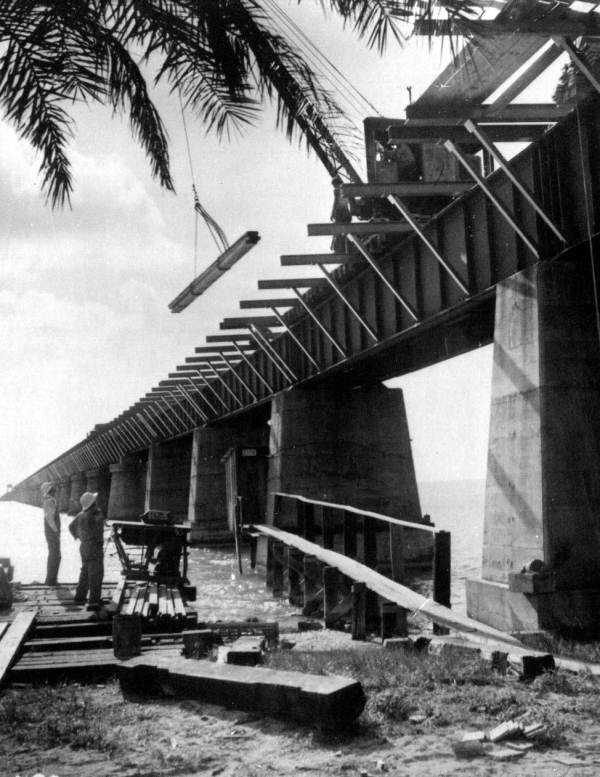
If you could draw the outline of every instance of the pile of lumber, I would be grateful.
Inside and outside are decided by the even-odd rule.
[[[121,602],[119,610],[120,614],[132,615],[138,614],[144,619],[160,622],[169,622],[173,625],[183,625],[186,619],[186,611],[179,587],[153,582],[144,581],[136,584],[129,592],[129,600]]]

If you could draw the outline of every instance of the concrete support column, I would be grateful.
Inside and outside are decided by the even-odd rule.
[[[337,388],[297,389],[277,394],[272,403],[267,518],[269,523],[274,521],[272,493],[277,492],[298,494],[309,498],[357,507],[416,522],[422,521],[405,408],[401,389],[389,389],[380,385],[348,390]],[[421,543],[423,553],[431,552],[431,541],[426,533],[406,530],[404,547],[407,556],[419,556]],[[382,552],[378,555],[384,566],[389,564],[389,528],[383,524],[377,538]],[[297,516],[287,508],[285,499],[277,524],[294,531]],[[343,517],[339,517],[336,549],[343,551]]]
[[[152,445],[149,450],[146,478],[145,499],[145,509],[166,510],[170,511],[178,523],[187,521],[189,504],[191,462],[192,458],[192,437],[191,435],[165,443]]]
[[[145,468],[142,461],[136,458],[126,459],[119,463],[110,465],[110,488],[107,512],[107,517],[112,520],[137,520],[144,510],[145,478]]]
[[[80,499],[81,495],[86,491],[87,479],[83,472],[79,472],[72,475],[70,479],[70,488],[68,514],[75,515],[80,512],[81,508]]]
[[[71,487],[70,481],[67,479],[59,482],[58,487],[58,507],[60,513],[67,513],[69,508],[70,493]]]
[[[600,348],[587,251],[580,261],[544,262],[511,277],[497,287],[492,398],[485,513],[482,581],[467,581],[467,605],[470,616],[507,631],[553,629],[588,635],[600,631],[600,391]]]
[[[227,512],[225,467],[222,459],[226,452],[232,447],[259,447],[268,445],[268,427],[266,423],[256,422],[245,419],[237,423],[224,424],[213,427],[200,427],[194,431],[193,438],[188,516],[192,525],[191,540],[197,543],[231,542],[233,538],[228,526]]]
[[[110,489],[110,472],[108,468],[98,468],[89,470],[85,473],[87,481],[86,486],[86,491],[98,493],[97,503],[106,516]]]

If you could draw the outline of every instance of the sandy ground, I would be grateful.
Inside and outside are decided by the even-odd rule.
[[[196,701],[170,699],[125,701],[116,682],[78,688],[77,693],[93,702],[88,712],[101,727],[103,719],[118,722],[109,732],[112,746],[109,752],[88,748],[53,747],[41,750],[16,742],[0,729],[0,775],[8,777],[52,777],[157,777],[203,775],[227,777],[263,777],[267,775],[338,775],[346,777],[374,777],[385,774],[407,777],[441,777],[446,775],[528,777],[589,777],[600,774],[600,721],[577,713],[577,701],[556,693],[542,694],[536,703],[564,712],[570,723],[570,736],[557,747],[537,747],[523,754],[499,743],[484,756],[471,759],[458,758],[451,747],[469,727],[456,720],[441,727],[432,720],[404,721],[379,727],[359,720],[352,732],[332,734],[255,714],[226,709]],[[283,636],[300,649],[347,647],[358,645],[337,632],[309,632]]]

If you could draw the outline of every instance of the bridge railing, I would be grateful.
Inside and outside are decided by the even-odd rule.
[[[326,626],[333,626],[342,617],[352,611],[353,634],[379,626],[383,637],[407,633],[406,611],[381,599],[357,583],[319,561],[319,548],[335,551],[399,583],[406,582],[408,569],[417,562],[420,568],[433,569],[433,601],[450,607],[451,548],[449,531],[435,531],[435,526],[428,519],[423,523],[408,521],[361,508],[309,498],[300,495],[274,492],[274,528],[286,529],[278,537],[268,537],[266,564],[267,584],[275,596],[287,595],[291,604],[301,606],[306,616],[322,609]],[[307,541],[315,556],[305,553],[280,539],[289,532]],[[416,551],[419,556],[408,557]]]

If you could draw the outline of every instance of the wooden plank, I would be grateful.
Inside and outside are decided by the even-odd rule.
[[[108,604],[107,609],[110,612],[119,612],[122,605],[123,600],[126,588],[126,578],[122,577],[115,588],[112,595],[111,602]]]
[[[178,694],[229,707],[235,707],[278,716],[290,717],[300,722],[332,727],[345,727],[360,714],[364,705],[364,696],[360,683],[351,679],[329,675],[320,675],[215,663],[205,660],[189,661],[173,650],[158,654],[139,656],[120,663],[117,667],[118,676],[125,688],[145,685],[152,688],[152,683],[159,675],[162,687],[167,688],[169,693]]]
[[[389,221],[373,222],[362,222],[336,223],[330,222],[309,224],[307,228],[309,236],[322,236],[345,235],[347,234],[358,235],[409,233],[413,231],[411,225],[404,221]]]
[[[268,308],[275,307],[275,308],[282,307],[293,307],[299,304],[297,298],[269,298],[267,299],[243,300],[239,302],[240,309]]]
[[[242,317],[229,317],[224,319],[220,324],[220,329],[224,330],[229,329],[234,329],[246,327],[252,325],[260,327],[264,326],[271,327],[277,327],[281,325],[275,316],[244,316]]]
[[[435,524],[431,523],[422,523],[406,521],[382,514],[346,505],[310,499],[300,495],[280,492],[276,492],[276,495],[305,502],[309,504],[326,508],[338,509],[355,515],[373,518],[392,524],[431,532],[435,532]]]
[[[174,587],[172,592],[175,615],[185,617],[186,613],[185,605],[184,605],[180,590]]]
[[[343,191],[349,197],[386,197],[390,195],[405,197],[426,197],[437,196],[448,197],[460,194],[473,187],[472,182],[458,181],[449,181],[429,182],[420,181],[416,182],[377,183],[359,184],[343,184]]]
[[[0,643],[0,684],[2,683],[10,668],[15,662],[29,634],[33,630],[36,619],[36,611],[26,611],[18,613],[4,634]]]
[[[313,254],[303,254],[281,255],[280,262],[282,266],[296,266],[309,265],[332,264],[357,264],[363,261],[361,257],[355,254],[327,253],[315,253]]]
[[[158,583],[154,581],[151,585],[150,595],[149,596],[149,615],[154,615],[158,610]]]
[[[319,278],[310,278],[275,279],[266,279],[258,281],[258,290],[290,288],[311,288],[328,286],[327,280],[323,277]],[[213,336],[206,336],[208,341]]]
[[[413,612],[417,611],[432,621],[464,633],[467,637],[493,639],[513,645],[519,645],[519,641],[509,635],[451,610],[426,598],[404,586],[380,574],[360,563],[332,550],[326,550],[291,533],[265,525],[254,525],[253,529],[288,545],[302,550],[305,554],[314,556],[327,565],[335,567],[354,581],[365,583],[369,589],[385,599]]]
[[[8,623],[10,622],[2,622],[4,623],[0,623],[0,640],[1,640],[4,633],[8,628],[10,624]]]

